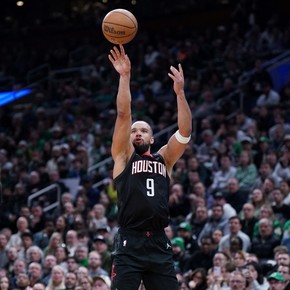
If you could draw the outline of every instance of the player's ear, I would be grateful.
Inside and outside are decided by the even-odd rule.
[[[154,137],[151,137],[150,140],[150,144],[153,144],[154,142]]]

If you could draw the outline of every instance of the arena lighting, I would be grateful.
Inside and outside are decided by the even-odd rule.
[[[2,106],[6,104],[16,100],[27,95],[31,93],[33,91],[30,89],[25,89],[17,91],[1,92],[0,95],[0,106]]]
[[[22,7],[24,4],[24,2],[22,1],[17,1],[16,4],[18,7]]]

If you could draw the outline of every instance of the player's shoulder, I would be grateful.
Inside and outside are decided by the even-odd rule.
[[[164,162],[165,161],[164,158],[160,152],[156,152],[152,154],[152,157],[157,160],[160,161]]]

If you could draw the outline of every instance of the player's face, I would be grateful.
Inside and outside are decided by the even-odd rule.
[[[135,149],[138,154],[144,154],[144,153],[149,151],[151,144],[153,144],[154,140],[152,136],[152,131],[150,127],[147,123],[142,121],[138,121],[133,124],[131,130],[131,140]]]

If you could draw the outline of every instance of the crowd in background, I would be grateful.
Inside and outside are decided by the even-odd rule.
[[[162,38],[145,32],[126,48],[132,62],[132,102],[134,119],[148,120],[156,134],[176,122],[175,100],[171,81],[166,75],[171,64],[181,63],[186,77],[185,91],[193,113],[194,131],[184,154],[174,167],[169,198],[170,224],[165,230],[172,244],[177,275],[181,289],[231,289],[231,279],[246,281],[246,290],[269,288],[268,274],[275,271],[275,280],[286,283],[290,280],[290,84],[286,84],[281,91],[275,91],[270,74],[262,66],[263,62],[290,49],[290,23],[270,13],[265,21],[259,24],[258,7],[237,5],[229,25],[210,27],[204,31],[179,31],[174,35],[165,32]],[[78,60],[78,65],[93,64],[94,70],[76,73],[66,80],[56,80],[51,87],[40,86],[33,92],[33,101],[25,105],[0,107],[0,155],[1,177],[0,246],[0,289],[109,289],[111,270],[110,252],[117,227],[117,198],[109,166],[88,173],[89,167],[109,157],[112,132],[116,115],[114,100],[118,84],[118,76],[112,72],[107,56],[106,47],[96,47],[85,37],[87,55]],[[4,46],[1,51],[8,56],[1,64],[1,75],[14,73],[19,79],[33,61],[40,61],[36,48],[27,51],[23,48],[10,51]],[[74,67],[73,59],[69,58],[71,43],[59,42],[47,48],[41,57],[55,68]],[[54,196],[44,195],[29,206],[27,202],[30,195],[52,184],[57,184],[61,191],[60,206],[46,213],[43,209],[53,201]],[[65,178],[79,178],[80,182],[74,196],[64,182]],[[240,87],[239,78],[253,68],[257,69],[247,83]],[[168,135],[155,139],[156,148],[166,143]],[[93,186],[97,181],[103,181],[101,188]]]

